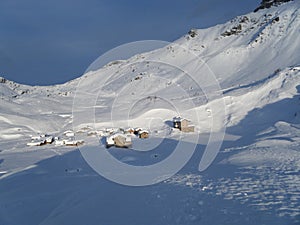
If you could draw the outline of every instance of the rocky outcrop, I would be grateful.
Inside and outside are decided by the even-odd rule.
[[[240,24],[234,27],[229,31],[226,31],[220,35],[224,36],[223,37],[234,35],[236,35],[242,32],[242,25]]]
[[[6,79],[2,77],[0,77],[0,83],[6,83]]]
[[[197,36],[197,30],[195,29],[191,29],[188,33],[190,36],[191,37],[193,38]]]
[[[256,12],[261,9],[270,8],[272,6],[277,6],[281,4],[287,2],[292,1],[294,0],[262,0],[262,1],[259,7],[254,10],[254,12]]]

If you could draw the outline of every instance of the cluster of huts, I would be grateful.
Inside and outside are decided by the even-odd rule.
[[[149,137],[149,133],[148,131],[141,128],[137,128],[133,129],[134,128],[130,128],[125,130],[123,129],[119,129],[119,131],[115,132],[111,132],[110,134],[106,136],[106,147],[109,147],[108,148],[112,146],[124,148],[128,148],[132,146],[132,138],[134,137],[138,137],[143,139]],[[181,131],[186,133],[195,131],[195,126],[191,124],[191,121],[187,119],[180,117],[174,117],[173,120],[173,128],[179,129]]]
[[[31,142],[27,143],[28,146],[40,146],[48,144],[52,144],[55,140],[56,139],[52,136],[47,135],[43,134],[36,136],[32,136],[31,138]]]
[[[74,132],[70,130],[64,132],[64,137],[67,137],[65,138],[57,138],[59,139],[55,141],[55,145],[58,146],[76,146],[84,144],[84,141],[82,140],[75,140],[75,132]]]
[[[112,146],[124,148],[128,148],[132,146],[132,138],[139,138],[144,139],[149,137],[149,133],[147,130],[140,128],[135,128],[121,129],[123,128],[116,129],[110,128],[112,129],[106,129],[98,131],[94,131],[89,127],[84,127],[76,132],[76,133],[80,134],[85,133],[89,136],[97,135],[101,137],[106,137],[106,147],[110,147]],[[63,132],[63,137],[56,137],[49,135],[44,134],[40,134],[37,136],[31,136],[31,142],[27,143],[28,146],[40,146],[48,144],[54,144],[57,146],[76,146],[84,144],[84,140],[75,140],[75,131],[70,130]],[[193,126],[190,120],[180,117],[173,117],[173,128],[178,129],[182,132],[194,132],[195,130],[194,124]]]
[[[84,144],[84,141],[82,140],[75,140],[75,133],[72,131],[71,130],[64,132],[62,139],[61,137],[60,137],[44,134],[40,134],[36,136],[31,136],[31,142],[29,142],[28,141],[27,146],[42,146],[48,144],[54,144],[57,146],[76,146]]]

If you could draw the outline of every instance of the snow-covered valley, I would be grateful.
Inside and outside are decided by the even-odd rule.
[[[65,84],[47,87],[22,85],[0,78],[0,225],[62,224],[133,225],[201,224],[244,225],[261,224],[296,225],[300,223],[300,16],[298,0],[238,17],[227,23],[203,30],[193,30],[175,42],[156,50],[136,55],[126,60],[115,61]],[[97,174],[85,160],[85,146],[97,144],[100,151],[108,152],[121,162],[137,166],[144,166],[159,163],[168,158],[177,144],[182,141],[195,146],[194,152],[186,149],[187,163],[178,173],[150,186],[134,187],[114,183]],[[66,130],[78,131],[86,127],[96,130],[112,128],[142,127],[150,131],[149,139],[142,140],[134,137],[132,148],[122,149],[113,147],[106,150],[102,137],[77,132],[75,137],[86,141],[79,151],[76,147],[48,145],[30,147],[26,145],[32,136],[42,133],[61,137]],[[199,163],[205,156],[206,147],[212,134],[221,142],[219,152],[207,169],[199,172]],[[178,130],[172,128],[171,119],[179,114],[191,120],[195,126],[195,133],[182,135]]]

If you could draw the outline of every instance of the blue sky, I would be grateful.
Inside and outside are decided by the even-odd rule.
[[[234,17],[251,11],[257,7],[260,0],[154,0],[148,1],[132,0],[23,0],[0,0],[0,75],[20,83],[35,85],[46,85],[62,83],[80,76],[85,70],[98,56],[119,45],[140,40],[154,40],[173,41],[185,34],[191,28],[203,28],[225,22]]]

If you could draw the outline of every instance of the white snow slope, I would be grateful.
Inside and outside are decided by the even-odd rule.
[[[187,35],[164,48],[134,56],[130,59],[109,64],[99,70],[88,73],[77,79],[62,85],[43,87],[31,87],[0,79],[0,225],[68,224],[127,225],[215,224],[228,225],[276,224],[281,225],[300,224],[300,20],[300,1],[294,1],[239,17],[225,24],[202,30],[197,30],[194,37]],[[168,141],[154,150],[142,152],[112,148],[108,150],[119,160],[135,165],[146,165],[157,162],[167,157],[170,152],[169,148],[178,142],[178,134],[169,127],[169,120],[179,113],[193,121],[201,139],[192,158],[184,168],[174,176],[159,184],[143,187],[131,187],[119,185],[109,181],[95,173],[83,159],[78,149],[70,147],[56,147],[49,145],[38,147],[26,147],[31,135],[42,133],[60,135],[68,129],[77,129],[89,125],[97,129],[116,127],[141,127],[150,130],[150,139],[138,143],[137,147],[141,150],[149,148],[162,133]],[[207,171],[199,172],[198,167],[209,132],[219,133],[226,125],[226,135],[219,154]],[[207,65],[196,68],[196,78],[201,87],[182,71],[188,71],[200,59]],[[218,93],[210,93],[212,83],[208,76],[214,75],[221,86]],[[212,106],[224,102],[225,118],[218,117],[222,112]],[[95,120],[86,116],[86,107],[95,109]],[[84,90],[90,93],[78,92],[78,84]],[[191,53],[199,58],[187,58]],[[90,96],[93,92],[96,101]],[[179,69],[169,65],[176,65]]]

